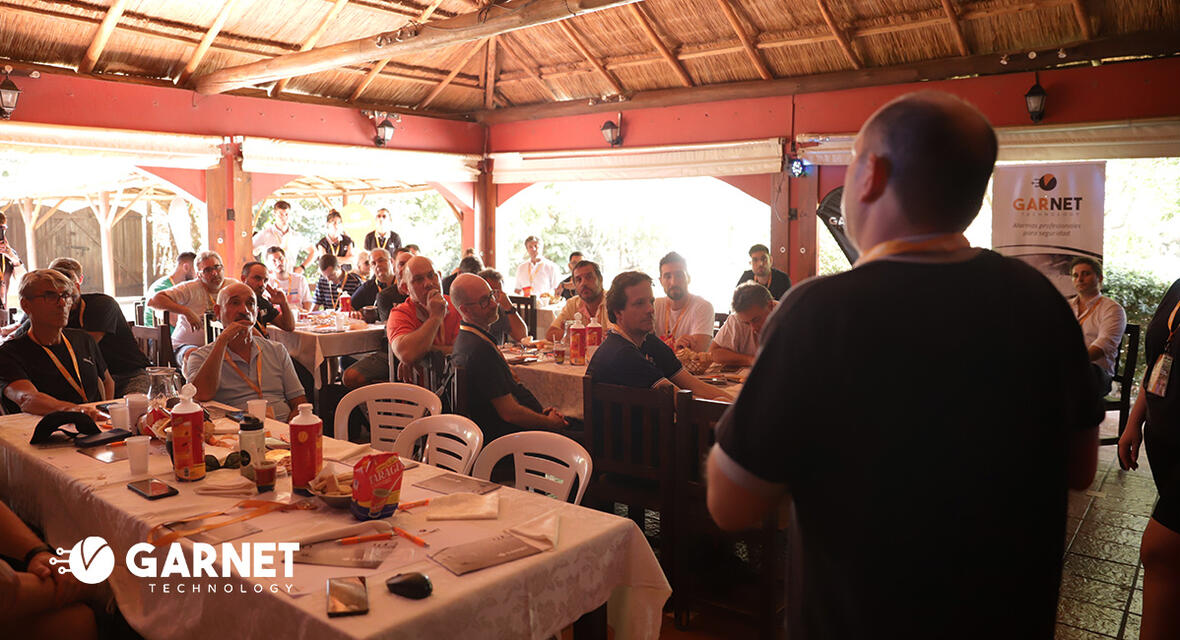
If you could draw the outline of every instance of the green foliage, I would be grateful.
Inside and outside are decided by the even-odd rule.
[[[1163,280],[1150,272],[1137,270],[1126,270],[1113,266],[1104,267],[1104,275],[1101,293],[1122,305],[1126,313],[1128,323],[1140,325],[1141,331],[1145,330],[1160,302],[1171,283]],[[1141,333],[1138,359],[1135,376],[1136,384],[1143,379],[1147,363],[1143,351],[1143,337]]]

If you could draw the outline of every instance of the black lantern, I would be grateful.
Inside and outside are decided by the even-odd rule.
[[[613,148],[622,145],[623,139],[620,125],[608,120],[602,126],[600,130],[606,142]],[[621,113],[618,120],[621,124]]]
[[[1039,84],[1039,77],[1034,76],[1034,85],[1025,93],[1026,108],[1033,123],[1039,123],[1044,116],[1047,94],[1043,88]]]
[[[21,91],[6,73],[5,80],[0,85],[0,117],[5,120],[10,119],[11,113],[15,110]]]
[[[388,118],[384,118],[376,127],[377,134],[374,138],[374,142],[376,146],[385,146],[392,138],[395,128]]]

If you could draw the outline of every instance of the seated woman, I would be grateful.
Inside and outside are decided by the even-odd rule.
[[[81,411],[95,418],[99,416],[96,409],[78,405],[113,398],[114,383],[95,340],[82,329],[66,329],[72,304],[79,298],[74,283],[58,271],[43,269],[29,272],[22,278],[19,290],[22,308],[30,318],[31,323],[29,333],[0,345],[0,384],[4,385],[5,406],[11,410],[13,403],[19,411],[41,415],[57,411]]]

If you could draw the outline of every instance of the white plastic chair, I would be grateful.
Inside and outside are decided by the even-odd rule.
[[[483,431],[471,420],[463,416],[452,414],[443,414],[424,417],[413,421],[402,430],[391,450],[406,459],[412,459],[416,442],[425,437],[423,461],[434,466],[465,475],[469,474],[474,463],[481,450],[483,442]]]
[[[489,480],[493,469],[502,458],[512,454],[515,468],[515,488],[543,493],[560,500],[569,501],[574,478],[579,482],[572,504],[580,504],[589,481],[592,469],[591,456],[581,445],[569,438],[556,433],[541,431],[528,431],[503,436],[486,445],[477,460],[471,475],[480,479]]]
[[[334,435],[339,438],[347,438],[349,416],[354,409],[364,402],[371,429],[371,446],[376,450],[391,451],[400,432],[411,422],[426,415],[435,415],[441,413],[441,399],[429,390],[414,385],[390,382],[368,385],[350,392],[341,399],[335,414]]]

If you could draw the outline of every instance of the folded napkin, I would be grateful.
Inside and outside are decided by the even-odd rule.
[[[250,497],[256,493],[256,487],[254,482],[240,475],[236,475],[227,481],[223,477],[219,483],[211,476],[195,490],[195,494],[228,497]]]
[[[494,519],[498,518],[499,492],[495,492],[483,495],[471,493],[457,493],[436,497],[432,497],[427,510],[427,520],[463,520]]]
[[[323,451],[322,455],[324,460],[333,460],[343,462],[359,456],[363,454],[372,452],[370,445],[367,443],[361,443],[357,444],[332,438],[323,438]]]
[[[560,526],[560,517],[557,510],[553,510],[515,527],[505,530],[529,544],[545,551],[549,550],[557,546]]]

